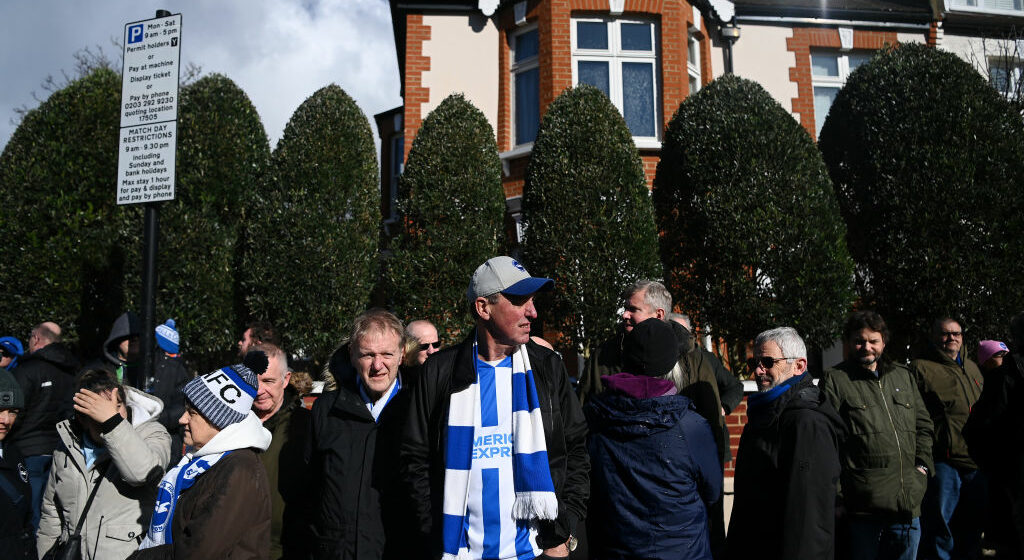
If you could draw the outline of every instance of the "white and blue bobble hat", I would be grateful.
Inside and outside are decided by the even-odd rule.
[[[268,363],[266,355],[259,351],[252,351],[245,356],[243,363],[225,367],[189,381],[183,389],[186,399],[197,410],[216,428],[223,429],[229,425],[239,422],[246,418],[252,406],[258,391],[258,376],[267,370]]]
[[[155,330],[156,340],[159,347],[169,354],[177,354],[179,350],[179,334],[175,327],[176,325],[174,319],[169,319],[163,324],[157,326]]]
[[[467,290],[467,297],[470,307],[478,297],[485,297],[498,293],[521,296],[525,296],[541,291],[546,291],[553,288],[554,282],[551,278],[532,277],[519,262],[509,256],[498,256],[490,259],[478,267],[472,277]]]

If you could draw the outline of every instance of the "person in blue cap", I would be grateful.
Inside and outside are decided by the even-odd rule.
[[[18,359],[24,354],[24,348],[20,340],[11,336],[0,337],[0,367],[10,371],[17,367]]]

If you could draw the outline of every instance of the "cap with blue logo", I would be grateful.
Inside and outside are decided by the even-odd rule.
[[[467,289],[467,298],[470,305],[478,298],[500,293],[517,296],[525,296],[541,291],[547,291],[552,289],[555,283],[551,278],[532,277],[519,262],[509,256],[498,256],[490,259],[478,267],[474,273]]]

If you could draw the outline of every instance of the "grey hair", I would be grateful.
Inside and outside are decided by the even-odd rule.
[[[373,308],[359,315],[353,322],[349,340],[350,344],[355,345],[363,336],[372,331],[383,333],[390,331],[398,335],[400,348],[404,347],[405,337],[405,329],[400,319],[390,312],[381,308]]]
[[[646,280],[640,280],[629,286],[622,294],[622,300],[627,300],[637,293],[644,292],[644,301],[653,312],[659,309],[663,309],[667,313],[672,311],[672,296],[662,283],[656,281]]]
[[[264,342],[256,346],[253,346],[250,352],[256,351],[264,353],[269,361],[272,358],[278,358],[280,361],[282,371],[276,373],[280,374],[283,383],[285,375],[289,370],[287,355],[281,347],[272,343]],[[268,365],[268,372],[270,369],[270,365]]]
[[[487,302],[491,305],[495,305],[499,302],[502,295],[500,292],[498,292],[487,296],[483,296]],[[479,316],[476,310],[476,304],[474,299],[473,301],[469,302],[469,310],[470,316],[474,319],[479,319]]]
[[[666,374],[658,378],[661,379],[673,382],[678,392],[685,388],[688,384],[682,369],[677,361],[671,370]]]
[[[691,318],[686,314],[671,312],[665,317],[669,320],[673,320],[678,322],[683,325],[686,329],[691,331],[693,330]]]
[[[807,354],[806,345],[795,329],[788,327],[779,327],[762,332],[758,334],[754,341],[755,348],[767,342],[773,342],[779,347],[787,361],[791,363],[796,359],[800,358],[807,359]]]

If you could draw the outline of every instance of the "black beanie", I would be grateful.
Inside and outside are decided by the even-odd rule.
[[[660,377],[670,372],[677,362],[679,351],[675,335],[672,328],[668,323],[656,318],[650,318],[640,323],[625,335],[623,343],[623,366],[626,372],[636,375],[643,375],[653,377]]]

